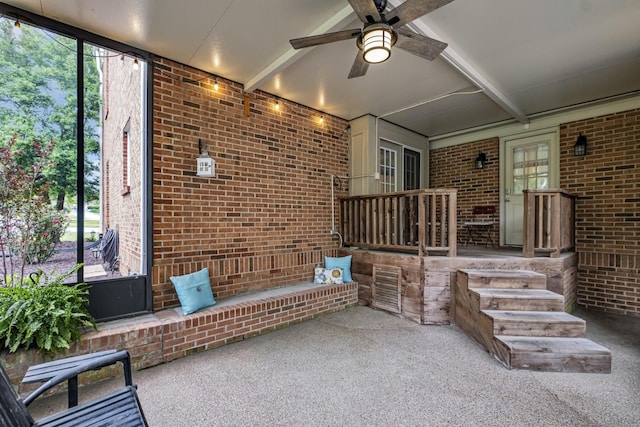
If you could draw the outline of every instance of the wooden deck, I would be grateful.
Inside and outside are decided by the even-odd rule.
[[[463,269],[480,269],[525,270],[538,272],[546,275],[546,289],[563,296],[563,310],[570,313],[574,310],[576,299],[577,254],[573,252],[564,252],[552,259],[548,254],[527,258],[522,255],[522,248],[502,247],[466,246],[458,244],[456,257],[450,257],[443,253],[434,252],[422,257],[412,253],[346,248],[340,250],[341,255],[352,255],[352,275],[359,284],[359,303],[365,305],[375,306],[373,299],[375,291],[374,271],[387,267],[389,272],[395,268],[400,282],[398,300],[398,305],[394,311],[421,324],[450,324],[451,288],[456,279],[457,271]],[[381,283],[377,286],[388,288],[388,283]],[[389,273],[384,275],[389,279]]]
[[[608,350],[584,339],[585,323],[569,315],[575,309],[578,254],[571,252],[563,252],[552,257],[548,254],[532,257],[524,257],[521,248],[469,246],[459,246],[455,257],[440,255],[421,256],[407,253],[357,249],[341,249],[341,255],[352,255],[352,275],[359,284],[358,295],[359,303],[397,314],[422,324],[448,324],[454,322],[509,368],[570,372],[610,372],[611,356]],[[472,271],[482,273],[474,276],[473,286],[466,286]],[[573,345],[575,351],[565,351]]]

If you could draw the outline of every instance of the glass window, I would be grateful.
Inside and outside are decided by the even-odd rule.
[[[393,192],[397,191],[397,181],[396,177],[397,167],[397,152],[389,148],[381,147],[380,150],[380,192]]]
[[[105,284],[101,291],[96,285],[91,288],[90,309],[99,320],[102,316],[110,318],[150,310],[148,266],[144,255],[149,241],[149,228],[147,198],[149,180],[145,173],[150,159],[147,143],[148,109],[146,52],[136,56],[102,46],[115,43],[100,38],[100,46],[82,38],[98,39],[62,24],[33,15],[29,17],[30,25],[21,21],[21,32],[14,32],[15,18],[0,17],[0,149],[13,153],[0,166],[0,174],[12,169],[33,180],[15,180],[0,193],[0,255],[11,262],[0,265],[0,281],[15,274],[28,278],[30,273],[41,270],[48,274],[62,274],[81,263],[83,267],[66,279],[70,283],[87,281]],[[133,286],[147,289],[139,292],[142,302],[134,307],[125,298],[136,293]],[[17,187],[29,182],[32,196],[17,200],[26,188]],[[111,303],[117,314],[101,312],[102,307]],[[119,282],[126,296],[113,293]],[[114,302],[107,301],[113,295]]]
[[[416,151],[406,148],[404,148],[404,190],[414,190],[420,188],[420,153]]]

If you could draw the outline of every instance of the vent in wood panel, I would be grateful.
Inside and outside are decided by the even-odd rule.
[[[395,313],[401,313],[401,267],[374,265],[373,270],[372,297],[372,306],[384,310]]]

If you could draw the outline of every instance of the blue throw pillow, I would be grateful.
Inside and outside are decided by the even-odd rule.
[[[214,305],[215,302],[211,288],[210,283],[208,268],[205,268],[197,272],[180,276],[172,276],[170,279],[174,286],[181,304],[184,315],[190,314],[198,310]]]
[[[352,254],[344,257],[331,257],[325,256],[325,269],[342,268],[343,270],[343,280],[345,283],[349,282],[353,282],[350,267],[351,269]]]

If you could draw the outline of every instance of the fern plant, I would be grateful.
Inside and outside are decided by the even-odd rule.
[[[67,273],[59,275],[52,274],[48,275],[41,271],[26,278],[22,281],[7,281],[10,286],[0,288],[0,346],[14,352],[21,348],[26,349],[36,347],[44,354],[57,352],[70,347],[71,343],[79,339],[83,327],[91,327],[97,330],[95,320],[87,310],[87,302],[88,288],[86,284],[67,285],[63,282],[83,265],[79,264]]]

